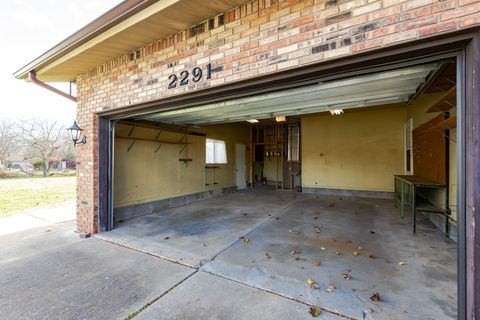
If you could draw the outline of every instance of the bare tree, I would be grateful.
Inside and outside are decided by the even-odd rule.
[[[36,119],[30,120],[20,120],[21,138],[27,154],[29,157],[41,160],[43,164],[43,176],[47,177],[50,171],[49,160],[53,157],[59,155],[59,152],[65,142],[65,137],[67,136],[67,132],[64,127],[59,125],[56,121],[52,121]]]
[[[0,120],[0,164],[5,165],[12,154],[18,147],[19,142],[15,124],[13,121],[5,120]]]

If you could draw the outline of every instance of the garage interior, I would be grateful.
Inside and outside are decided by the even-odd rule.
[[[456,61],[449,59],[415,65],[403,65],[338,77],[319,79],[314,83],[293,85],[288,88],[199,105],[183,106],[115,119],[112,146],[112,231],[99,233],[98,237],[256,288],[322,308],[334,318],[375,319],[450,319],[457,316],[456,184]]]

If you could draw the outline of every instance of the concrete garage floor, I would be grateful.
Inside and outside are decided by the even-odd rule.
[[[248,190],[160,212],[121,223],[114,231],[101,234],[96,237],[198,269],[197,273],[140,313],[139,319],[179,318],[196,319],[200,315],[213,319],[234,319],[269,318],[261,315],[267,313],[274,319],[311,318],[305,310],[310,305],[320,306],[324,311],[321,316],[330,319],[338,316],[362,319],[452,319],[456,314],[456,245],[451,241],[447,241],[433,225],[420,219],[416,235],[411,234],[411,220],[408,216],[401,220],[399,211],[387,200],[309,195],[262,190]],[[380,295],[380,302],[371,301],[370,296],[377,291]],[[305,281],[312,278],[320,288],[314,289]],[[277,301],[272,311],[270,299]]]

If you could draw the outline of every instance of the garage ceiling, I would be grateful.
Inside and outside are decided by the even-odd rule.
[[[251,119],[266,119],[281,115],[289,116],[302,115],[329,111],[335,109],[346,109],[402,103],[406,103],[427,81],[441,66],[441,62],[424,65],[414,66],[336,80],[321,82],[312,85],[263,94],[182,109],[159,112],[142,116],[135,120],[146,120],[172,124],[191,125],[204,125],[245,121]]]

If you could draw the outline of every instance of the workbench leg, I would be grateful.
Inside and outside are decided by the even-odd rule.
[[[402,181],[400,182],[401,188],[401,218],[405,217],[404,216],[404,185]]]
[[[413,220],[413,232],[415,235],[416,231],[416,201],[415,196],[416,192],[414,183],[412,186],[412,202]]]

